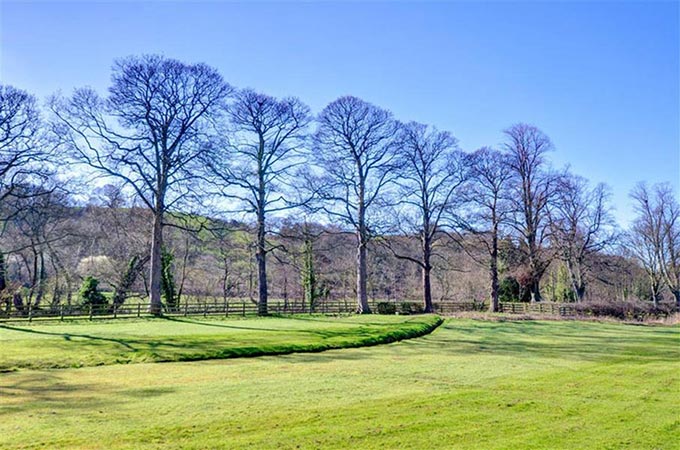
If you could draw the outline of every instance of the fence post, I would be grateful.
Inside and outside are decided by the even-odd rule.
[[[60,320],[63,321],[64,319],[64,305],[62,304],[60,304]]]
[[[28,306],[28,314],[29,322],[33,321],[32,320],[32,315],[33,311],[32,307],[32,303],[29,303]]]
[[[207,315],[208,304],[207,300],[204,304],[204,317],[208,316]]]
[[[137,314],[138,319],[140,316],[141,318],[141,303],[138,303]]]
[[[245,302],[242,302],[242,305],[243,317],[247,316],[246,315],[246,309]]]
[[[116,319],[117,317],[117,307],[114,303],[113,308],[113,318]]]
[[[91,303],[89,306],[89,320],[92,320],[93,316],[93,306]]]
[[[185,316],[189,315],[188,314],[188,298],[186,301],[185,299],[184,315]]]

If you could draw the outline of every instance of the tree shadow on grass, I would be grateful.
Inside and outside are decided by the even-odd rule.
[[[210,327],[232,329],[236,330],[257,331],[284,332],[307,332],[310,330],[277,328],[255,327],[251,327],[235,325],[230,325],[222,323],[211,323],[211,321],[203,321],[192,319],[168,316],[163,316],[158,319],[175,322]]]
[[[85,334],[73,333],[59,333],[36,330],[31,328],[26,328],[7,325],[5,324],[0,325],[0,329],[4,329],[12,331],[43,335],[58,337],[62,337],[64,340],[69,341],[74,337],[92,340],[103,341],[121,345],[132,351],[136,351],[131,344],[135,342],[134,340],[109,338],[105,337]]]
[[[547,357],[589,361],[622,360],[629,360],[637,362],[680,362],[680,330],[665,329],[653,327],[606,326],[598,328],[598,324],[587,324],[576,322],[557,322],[555,326],[550,327],[551,323],[533,322],[487,322],[474,324],[449,321],[433,334],[413,341],[409,341],[407,345],[417,352],[431,352],[469,354],[497,354],[522,358],[533,357]]]
[[[101,408],[110,408],[121,402],[102,391],[100,386],[80,382],[76,382],[72,379],[64,380],[55,373],[41,371],[39,372],[25,372],[10,374],[0,378],[0,417],[21,412],[45,410],[58,411],[85,410]]]
[[[269,316],[266,318],[283,319],[291,321],[299,321],[319,323],[330,323],[347,327],[352,330],[358,327],[365,327],[369,326],[376,327],[393,327],[406,324],[421,323],[418,319],[414,318],[396,322],[352,322],[314,317],[316,316],[294,316]],[[212,322],[186,318],[167,316],[158,318],[166,321],[177,322],[195,325],[222,328],[241,330],[258,331],[287,332],[313,333],[319,331],[326,332],[326,330],[321,330],[294,328],[278,328],[252,327]],[[336,332],[333,330],[328,330],[328,332]]]
[[[103,385],[79,382],[71,377],[67,378],[62,377],[59,372],[41,371],[39,372],[17,372],[0,378],[0,418],[18,413],[48,411],[53,413],[64,412],[89,413],[114,408],[125,403],[128,399],[143,399],[157,397],[173,393],[176,389],[168,386],[154,387],[154,386],[119,390],[114,386]]]
[[[350,351],[336,352],[323,356],[297,356],[296,361],[321,363],[341,359],[354,360],[383,359],[388,354],[405,358],[429,355],[442,358],[442,364],[449,357],[481,355],[490,356],[508,356],[520,359],[545,358],[597,362],[622,362],[638,364],[654,362],[680,363],[680,330],[654,327],[632,327],[617,325],[611,327],[575,322],[477,322],[449,320],[431,334],[416,339],[406,340],[396,345],[384,347],[377,351]]]

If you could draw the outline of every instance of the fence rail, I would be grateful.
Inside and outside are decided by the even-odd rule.
[[[58,305],[37,308],[30,305],[18,308],[6,303],[5,308],[0,308],[0,321],[14,320],[55,319],[63,320],[71,318],[88,319],[111,319],[149,316],[147,305],[138,304],[111,306]],[[165,309],[162,314],[173,316],[206,316],[243,317],[257,315],[258,309],[256,303],[248,301],[215,301],[211,302],[184,303],[173,309]],[[303,301],[273,301],[268,304],[268,312],[275,314],[309,314],[313,313],[330,314],[349,314],[356,311],[356,304],[352,299],[320,302],[312,308]],[[500,303],[500,312],[514,314],[538,313],[565,316],[577,315],[575,307],[570,304],[542,302],[544,303]],[[451,314],[470,311],[487,311],[488,304],[477,302],[440,301],[433,304],[434,312],[440,314]],[[373,311],[377,311],[378,301],[370,301],[369,305]],[[415,303],[394,301],[390,303]]]
[[[547,314],[565,316],[572,316],[577,315],[577,310],[573,304],[546,302],[541,302],[537,303],[500,303],[499,308],[500,312],[515,314],[527,314],[532,313]]]

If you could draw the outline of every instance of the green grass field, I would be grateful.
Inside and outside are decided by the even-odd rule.
[[[350,316],[335,318],[299,315],[285,318],[217,319],[189,317],[175,317],[140,320],[79,321],[62,323],[54,321],[40,324],[12,323],[0,324],[0,371],[8,371],[18,368],[42,369],[92,366],[125,363],[185,361],[305,352],[380,344],[427,333],[442,320],[435,316]]]
[[[148,363],[52,370],[22,369],[0,375],[0,448],[224,448],[235,449],[358,448],[583,449],[679,449],[680,441],[680,328],[605,323],[528,321],[508,322],[449,319],[430,335],[387,345],[313,353],[190,362]],[[156,322],[60,325],[60,332],[115,335],[119,325],[129,337],[141,333],[156,342],[155,332],[178,339],[198,333],[183,322],[172,335],[152,329]],[[350,318],[315,318],[299,326],[320,330],[346,329],[345,339],[351,339],[348,323],[358,323],[357,329],[403,324],[404,317],[370,317]],[[234,330],[230,340],[257,340],[277,330],[297,336],[291,328],[297,319],[271,319],[233,321],[246,330]],[[70,350],[42,345],[51,340],[37,333],[18,340],[33,339],[33,343],[14,344],[9,338],[16,331],[4,329],[0,335],[2,345],[22,347],[29,361],[34,352],[50,351],[64,356]],[[310,341],[324,342],[324,333],[302,334]],[[74,345],[89,345],[79,339]]]

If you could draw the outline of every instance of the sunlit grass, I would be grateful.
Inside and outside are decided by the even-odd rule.
[[[218,319],[184,317],[137,320],[117,320],[94,322],[84,321],[60,323],[56,322],[36,324],[18,323],[0,324],[0,370],[8,371],[17,368],[57,368],[89,366],[122,363],[184,361],[322,350],[380,344],[423,334],[436,326],[441,319],[435,316],[350,316],[334,318],[301,315],[284,318]]]
[[[573,322],[490,322],[470,320],[449,320],[430,335],[383,346],[305,354],[182,363],[118,365],[60,370],[24,370],[0,375],[0,447],[99,448],[245,448],[268,449],[318,448],[433,449],[446,448],[593,449],[676,449],[680,447],[680,328]]]

